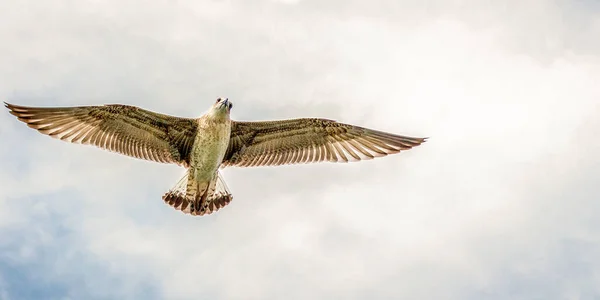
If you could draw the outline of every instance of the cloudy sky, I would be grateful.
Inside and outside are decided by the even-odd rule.
[[[26,127],[6,112],[0,112],[0,299],[548,299],[599,299],[600,291],[600,70],[600,2],[592,0],[430,0],[357,0],[153,1],[127,0],[88,1],[0,0],[0,99],[17,104],[54,106],[122,103],[191,118],[203,114],[219,95],[234,102],[233,119],[253,120],[301,117],[324,117],[401,134],[432,137],[426,144],[398,155],[360,163],[307,165],[223,170],[235,199],[216,214],[203,217],[186,216],[164,204],[160,197],[184,172],[176,166],[152,163],[51,139]]]

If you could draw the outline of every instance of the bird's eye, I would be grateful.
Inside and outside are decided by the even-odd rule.
[[[233,105],[231,104],[233,103],[229,103],[229,109],[231,110]]]
[[[223,99],[220,98],[219,97],[216,101],[216,103],[218,103]]]

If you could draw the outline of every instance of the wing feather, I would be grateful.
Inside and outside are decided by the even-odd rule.
[[[320,162],[323,161],[336,162],[356,161],[389,155],[417,146],[426,141],[426,138],[420,138],[398,135],[342,123],[327,119],[305,118],[287,120],[256,122],[244,122],[232,121],[232,129],[229,146],[224,159],[222,166],[260,166]]]
[[[29,126],[43,134],[72,143],[89,144],[114,152],[133,157],[165,163],[173,163],[185,166],[189,166],[189,156],[197,128],[197,124],[194,119],[182,118],[156,113],[133,106],[120,105],[62,107],[29,107],[10,104],[5,102],[5,106],[9,109],[10,113]]]

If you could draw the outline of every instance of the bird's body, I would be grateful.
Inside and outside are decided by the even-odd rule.
[[[319,162],[325,161],[334,162],[358,161],[400,152],[421,144],[426,139],[397,135],[325,119],[311,118],[252,122],[234,121],[230,120],[231,102],[227,99],[218,98],[209,111],[201,117],[195,119],[170,116],[127,105],[84,106],[74,107],[27,107],[4,103],[10,112],[30,127],[50,136],[74,143],[89,144],[128,156],[165,163],[179,164],[187,169],[185,174],[172,189],[163,195],[163,200],[176,209],[194,215],[202,215],[212,213],[231,202],[232,196],[218,169],[230,166],[246,167]]]
[[[206,199],[211,199],[215,191],[210,188],[216,184],[218,170],[222,162],[228,146],[231,132],[231,121],[228,114],[206,114],[197,120],[198,125],[191,151],[190,160],[190,165],[187,172],[186,198],[193,202],[193,207],[206,203]]]
[[[198,128],[192,148],[192,154],[190,157],[190,169],[194,169],[195,175],[198,179],[208,179],[212,178],[222,161],[227,149],[231,132],[231,121],[228,116],[217,119],[213,117],[211,118],[204,116],[198,120]]]

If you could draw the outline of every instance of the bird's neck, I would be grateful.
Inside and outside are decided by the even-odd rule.
[[[230,122],[230,119],[229,114],[225,113],[227,112],[217,111],[209,111],[202,119],[208,124],[218,124]]]

